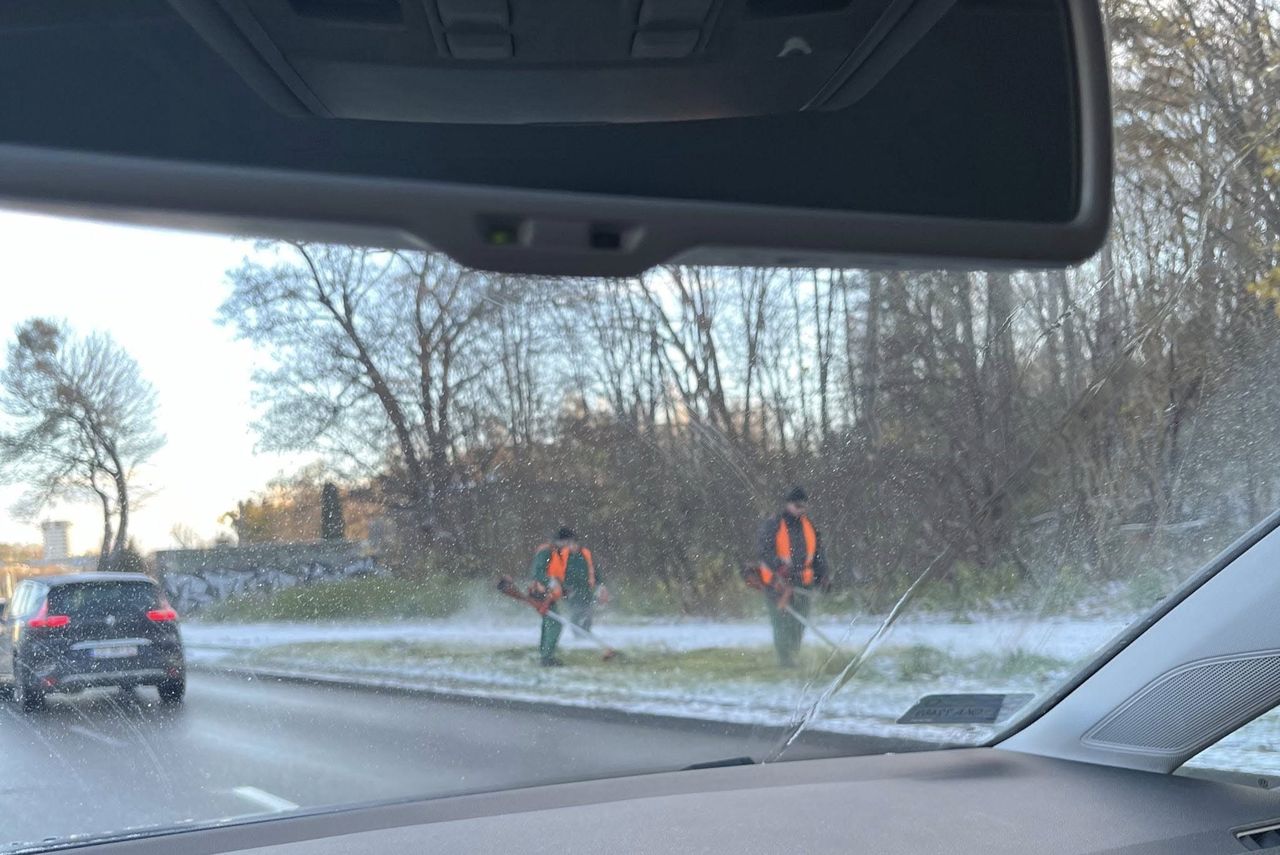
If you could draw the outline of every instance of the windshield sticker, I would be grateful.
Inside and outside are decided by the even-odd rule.
[[[994,724],[1032,699],[1030,694],[1003,695],[999,694],[936,694],[923,697],[896,721],[900,724]]]

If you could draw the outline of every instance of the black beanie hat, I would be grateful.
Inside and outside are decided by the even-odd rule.
[[[577,540],[577,535],[573,530],[567,527],[560,527],[556,534],[555,540]]]
[[[807,493],[803,487],[797,485],[788,492],[785,497],[786,502],[806,503],[808,499]]]

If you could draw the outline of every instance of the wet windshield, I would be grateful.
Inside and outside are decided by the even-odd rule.
[[[760,762],[985,744],[1029,714],[1120,633],[1280,505],[1280,382],[1280,135],[1280,20],[1248,2],[1108,4],[1117,102],[1117,203],[1111,240],[1097,258],[1068,271],[659,268],[629,280],[548,279],[475,272],[436,255],[362,247],[253,241],[2,214],[6,291],[0,306],[0,596],[9,599],[0,640],[0,770],[6,783],[0,850],[45,847],[72,839],[337,806],[668,770],[744,757]],[[74,585],[60,577],[103,571],[146,574],[161,587]]]

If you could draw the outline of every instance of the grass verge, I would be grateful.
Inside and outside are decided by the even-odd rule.
[[[595,649],[560,649],[565,668],[553,671],[577,678],[602,677],[615,684],[708,687],[726,684],[796,682],[834,678],[847,663],[816,649],[803,650],[797,668],[784,671],[777,669],[771,647],[734,647],[676,651],[654,648],[631,651],[614,660],[604,661]],[[536,652],[532,643],[526,647],[456,647],[420,642],[378,641],[345,641],[290,644],[266,647],[241,654],[243,664],[264,665],[306,664],[318,668],[390,671],[424,674],[437,670],[453,673],[497,676],[536,669]],[[1071,668],[1071,663],[1022,651],[961,657],[924,645],[881,648],[855,678],[861,683],[900,684],[956,680],[987,682],[994,686],[1009,683],[1039,685],[1058,679]]]
[[[201,621],[219,622],[292,621],[315,621],[367,619],[441,618],[453,614],[463,607],[467,594],[459,585],[433,580],[413,580],[382,576],[377,576],[299,586],[265,594],[243,596],[212,605],[199,612]]]

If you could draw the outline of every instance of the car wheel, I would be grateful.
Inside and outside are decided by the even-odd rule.
[[[10,695],[24,713],[34,712],[44,707],[45,703],[45,695],[42,691],[32,688],[22,676],[23,672],[19,663],[15,661],[13,670],[14,678]]]
[[[177,704],[182,702],[185,694],[185,679],[173,679],[159,683],[157,687],[160,699],[163,703],[170,704]]]

